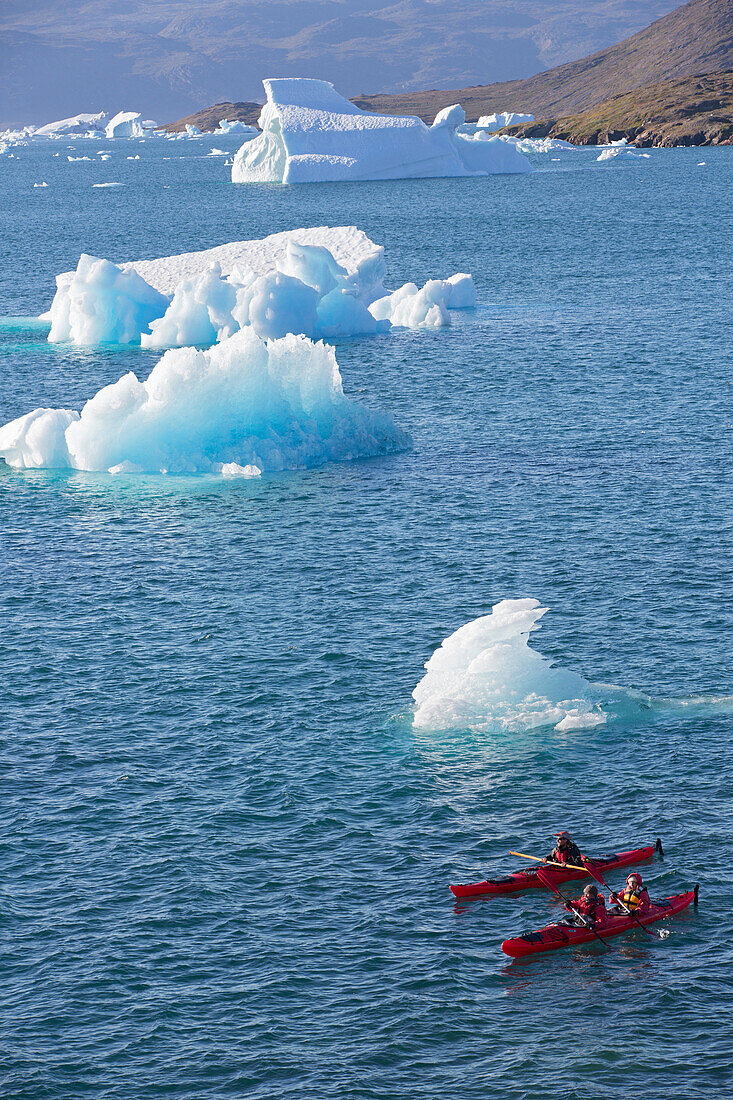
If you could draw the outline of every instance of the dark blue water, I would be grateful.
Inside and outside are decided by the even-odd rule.
[[[730,914],[731,758],[731,274],[733,149],[654,151],[650,161],[598,165],[590,152],[541,159],[533,177],[260,188],[231,186],[221,159],[198,157],[208,144],[142,145],[141,157],[70,165],[63,142],[0,160],[0,314],[27,317],[49,306],[54,274],[74,266],[81,250],[119,260],[199,248],[303,225],[356,224],[386,246],[391,285],[467,269],[475,274],[481,307],[442,332],[403,332],[339,345],[345,392],[392,414],[415,439],[411,453],[245,483],[0,470],[2,848],[0,1094],[26,1100],[192,1098],[431,1098],[722,1097],[731,1086]],[[548,729],[519,734],[413,731],[409,698],[427,659],[444,636],[505,597],[535,595],[552,608],[533,645],[589,678],[643,691],[653,698],[645,717],[569,734]],[[542,854],[562,826],[592,853],[664,838],[667,856],[644,871],[657,897],[701,882],[700,907],[675,919],[664,942],[639,934],[523,964],[508,964],[500,940],[558,916],[556,901],[541,892],[454,907],[447,886],[516,867],[510,848]],[[26,320],[0,332],[0,423],[40,405],[73,407],[129,368],[146,375],[157,353],[53,346]],[[98,180],[120,180],[119,189],[91,189]]]

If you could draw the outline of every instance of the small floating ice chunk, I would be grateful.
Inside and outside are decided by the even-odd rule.
[[[236,478],[256,478],[262,476],[262,471],[258,466],[250,464],[243,466],[235,462],[222,463],[220,472],[222,477],[231,479]]]
[[[388,320],[392,325],[410,328],[436,328],[449,325],[448,302],[451,292],[449,283],[442,280],[430,280],[420,290],[415,283],[407,283],[396,291],[372,303],[369,308],[370,313],[378,320]]]
[[[129,161],[135,161],[140,160],[140,156],[141,155],[137,154],[133,156],[128,156],[125,158]]]
[[[120,187],[124,185],[120,182],[116,181],[110,181],[108,182],[103,182],[91,184],[93,188],[107,188]]]
[[[44,182],[34,182],[33,185],[34,188],[46,188],[49,186],[47,182],[43,181]]]
[[[81,156],[77,157],[75,156],[67,155],[67,162],[74,162],[89,161],[93,159],[88,156]]]
[[[226,150],[219,149],[215,147],[206,155],[211,157],[226,156],[228,155]]]
[[[531,114],[527,114],[518,112],[503,112],[479,117],[477,127],[488,132],[494,132],[503,128],[533,122],[535,117]]]
[[[416,727],[435,729],[466,728],[520,730],[546,726],[564,730],[594,727],[606,721],[606,715],[601,711],[593,686],[581,676],[568,670],[554,668],[551,662],[529,646],[528,639],[547,610],[535,599],[508,599],[494,605],[490,614],[470,622],[445,639],[426,664],[426,673],[413,692],[415,703],[414,723]]]

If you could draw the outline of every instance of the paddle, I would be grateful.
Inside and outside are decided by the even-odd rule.
[[[510,851],[509,854],[539,862],[544,863],[548,866],[562,869],[566,869],[582,871],[586,871],[587,869],[578,865],[564,864],[539,857],[535,857],[529,854]]]
[[[617,895],[617,903],[646,933],[654,938],[662,938],[661,934],[657,931],[646,927],[638,918],[633,911],[629,909]],[[594,869],[593,865],[587,857],[583,857],[583,861],[590,875],[608,890],[610,896],[610,891],[608,887],[600,873]]]
[[[542,883],[558,895],[570,908],[570,909],[581,922],[581,923],[587,927],[600,942],[610,949],[613,949],[594,928],[590,922],[578,911],[572,905],[570,901],[555,885],[549,877],[539,868],[536,875]]]

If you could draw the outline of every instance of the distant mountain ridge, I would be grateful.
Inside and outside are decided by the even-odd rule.
[[[677,0],[205,0],[86,0],[79,6],[55,0],[4,0],[0,5],[0,126],[44,123],[83,112],[117,110],[123,105],[159,121],[171,120],[218,101],[260,99],[263,77],[314,76],[329,80],[346,96],[371,88],[389,91],[469,85],[526,76],[592,52],[631,33],[674,7]]]
[[[416,114],[430,122],[441,108],[460,101],[471,121],[482,115],[502,110],[527,111],[540,118],[558,117],[587,109],[620,94],[653,84],[709,72],[733,70],[733,0],[690,0],[683,5],[622,42],[577,61],[561,65],[527,79],[445,91],[437,90],[397,95],[361,95],[352,101],[366,110],[392,114]]]
[[[579,114],[558,119],[550,119],[512,128],[506,132],[516,136],[560,138],[575,145],[600,144],[625,138],[639,147],[706,146],[733,143],[733,71],[698,75],[662,82],[628,92],[590,108]]]

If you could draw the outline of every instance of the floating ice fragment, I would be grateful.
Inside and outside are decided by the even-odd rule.
[[[44,182],[34,182],[33,185],[34,188],[46,188],[49,186],[47,182],[43,181]]]
[[[415,703],[414,723],[416,727],[436,729],[471,728],[518,730],[549,726],[562,730],[588,728],[605,723],[606,716],[599,707],[595,688],[581,676],[566,670],[553,668],[552,663],[528,645],[529,634],[539,628],[539,621],[547,610],[535,599],[508,599],[494,605],[490,614],[470,622],[445,639],[426,664],[426,674],[412,693]]]
[[[222,463],[220,472],[222,477],[227,478],[252,478],[261,477],[263,471],[257,466],[251,465],[242,466],[235,462]]]

